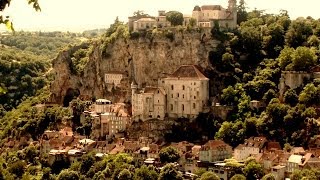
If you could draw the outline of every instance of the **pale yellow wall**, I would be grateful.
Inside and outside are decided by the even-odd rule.
[[[123,75],[121,74],[107,74],[109,73],[105,74],[105,83],[111,84],[115,84],[113,85],[118,86],[120,83],[123,77]]]
[[[134,26],[133,30],[136,31],[146,29],[150,28],[148,29],[150,29],[154,27],[155,26],[157,26],[157,24],[156,20],[152,19],[154,20],[140,20],[142,19],[139,20],[134,22]]]
[[[203,87],[208,87],[208,80],[188,80],[168,79],[164,79],[165,83],[165,88],[167,96],[167,110],[169,117],[188,117],[186,116],[194,117],[202,111],[204,106],[208,102],[209,96],[208,89]],[[172,88],[173,85],[173,90]]]

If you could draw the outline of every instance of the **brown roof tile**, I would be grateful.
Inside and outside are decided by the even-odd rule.
[[[191,79],[204,80],[208,80],[208,78],[204,76],[196,65],[183,65],[179,67],[173,74],[169,75],[168,79],[169,78],[175,78],[186,79],[184,78]]]
[[[204,5],[200,7],[202,8],[200,9],[205,10],[220,10],[223,8],[219,5]]]

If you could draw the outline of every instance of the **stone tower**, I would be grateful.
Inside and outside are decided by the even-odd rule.
[[[237,23],[237,0],[229,0],[228,3],[228,9],[231,13],[232,11],[233,22],[235,26],[233,27],[236,27]]]

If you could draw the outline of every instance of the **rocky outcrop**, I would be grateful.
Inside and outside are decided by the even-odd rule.
[[[51,85],[52,101],[62,104],[67,94],[80,94],[81,97],[110,98],[114,98],[115,94],[107,91],[104,82],[104,74],[109,71],[114,71],[114,70],[127,72],[129,81],[135,80],[140,85],[156,85],[159,78],[171,73],[181,65],[186,64],[195,64],[205,69],[211,69],[207,54],[217,46],[218,42],[205,37],[202,33],[196,32],[191,33],[187,32],[176,32],[173,40],[165,37],[161,37],[130,39],[118,39],[113,43],[107,46],[106,53],[102,53],[102,42],[93,42],[89,60],[84,69],[83,75],[73,75],[71,68],[72,64],[71,60],[72,54],[82,46],[76,46],[64,51],[60,52],[57,58],[53,61],[53,65],[55,78]],[[122,89],[122,95],[130,96],[130,88],[128,84],[127,89]],[[131,97],[126,97],[125,100]]]

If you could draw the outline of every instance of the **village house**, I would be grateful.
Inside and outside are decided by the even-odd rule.
[[[243,161],[247,158],[252,155],[257,155],[261,153],[267,142],[267,139],[264,137],[250,137],[250,138],[245,140],[244,144],[241,144],[237,146],[234,150],[234,158],[238,161]]]
[[[278,166],[273,166],[271,170],[271,174],[274,175],[274,176],[276,180],[280,180],[285,179],[285,173],[286,167],[282,165],[276,165]]]
[[[211,162],[222,161],[231,157],[232,157],[232,147],[224,142],[220,140],[209,140],[205,145],[201,146],[201,148],[199,151],[199,160],[202,161],[207,162]]]
[[[196,21],[198,27],[209,28],[211,28],[210,29],[214,27],[215,23],[218,23],[221,28],[228,28],[232,29],[236,28],[237,24],[237,9],[236,0],[229,0],[228,3],[228,8],[226,9],[224,8],[220,5],[211,5],[195,6],[192,13],[192,16]]]

